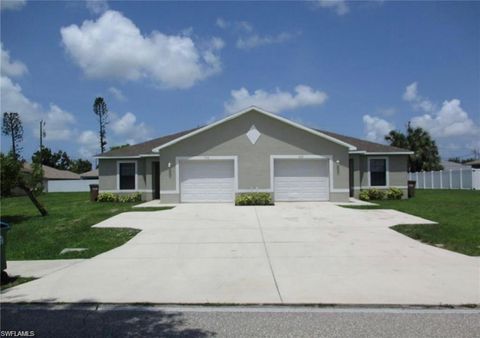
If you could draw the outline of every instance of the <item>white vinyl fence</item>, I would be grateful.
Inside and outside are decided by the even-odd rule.
[[[46,182],[45,189],[46,192],[88,192],[90,189],[89,184],[98,184],[98,179],[81,179],[79,180],[50,180]]]
[[[412,172],[408,173],[409,180],[416,181],[416,188],[421,189],[473,189],[477,190],[480,189],[480,169],[475,169],[467,168],[465,169],[456,169],[436,171],[432,171]]]

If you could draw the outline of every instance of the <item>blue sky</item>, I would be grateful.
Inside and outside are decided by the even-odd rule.
[[[380,1],[366,2],[326,1],[304,2],[218,2],[64,1],[2,1],[1,18],[1,111],[19,111],[24,122],[25,136],[23,155],[27,160],[38,147],[38,121],[47,120],[46,146],[67,151],[72,157],[89,157],[98,151],[98,129],[92,106],[95,96],[104,96],[112,115],[107,131],[107,147],[127,142],[132,143],[205,124],[253,104],[310,126],[377,141],[392,128],[403,129],[407,121],[427,129],[436,139],[443,157],[471,155],[471,149],[480,149],[480,2],[400,2]],[[2,152],[10,149],[9,139],[2,136]]]

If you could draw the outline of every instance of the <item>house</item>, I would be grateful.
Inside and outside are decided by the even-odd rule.
[[[60,170],[46,165],[42,165],[43,173],[43,184],[45,193],[49,191],[50,182],[55,181],[61,181],[80,180],[80,175],[66,170]],[[20,172],[27,173],[32,173],[32,167],[30,163],[25,162]],[[24,195],[23,189],[16,188],[11,192],[15,195]]]
[[[467,169],[471,169],[471,166],[469,165],[464,164],[450,161],[441,161],[440,163],[444,171],[445,170],[450,170]]]
[[[142,143],[110,151],[96,156],[99,161],[99,184],[100,192],[124,193],[141,192],[144,200],[160,199],[160,203],[197,202],[232,202],[236,194],[247,192],[267,192],[272,194],[275,201],[348,201],[349,196],[358,196],[360,190],[375,187],[381,189],[397,187],[403,190],[406,197],[407,185],[407,162],[410,151],[321,130],[309,128],[280,116],[256,107],[251,107],[205,126],[165,136]]]
[[[476,169],[480,169],[480,159],[476,159],[476,160],[471,161],[464,164],[471,166],[471,167]]]
[[[87,179],[98,179],[98,169],[94,169],[80,174],[80,178],[84,180]]]

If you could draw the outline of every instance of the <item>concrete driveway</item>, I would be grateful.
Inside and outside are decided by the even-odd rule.
[[[98,227],[131,227],[143,230],[125,245],[85,261],[52,273],[40,279],[11,289],[2,294],[2,302],[63,302],[148,303],[271,303],[410,304],[480,304],[480,259],[459,254],[419,243],[388,228],[393,225],[403,223],[428,223],[429,221],[392,210],[358,210],[343,208],[331,203],[313,203],[280,203],[272,207],[239,207],[223,204],[184,204],[167,211],[123,213],[96,225]]]

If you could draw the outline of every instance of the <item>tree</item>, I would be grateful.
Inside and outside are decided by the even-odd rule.
[[[21,120],[18,113],[14,112],[5,112],[3,115],[2,133],[6,135],[11,137],[12,145],[12,153],[14,157],[18,159],[22,149],[20,143],[23,139],[23,128]]]
[[[123,148],[130,146],[130,144],[126,143],[127,144],[117,145],[119,146],[114,146],[110,147],[110,151]]]
[[[407,125],[406,135],[400,131],[392,130],[389,134],[385,136],[385,140],[389,141],[390,145],[413,151],[415,154],[409,155],[408,168],[409,172],[441,170],[443,168],[440,163],[440,157],[436,143],[427,131],[419,127],[415,128],[411,126],[410,121]]]
[[[92,168],[92,164],[90,161],[81,159],[76,159],[78,160],[73,160],[71,164],[70,170],[78,174],[84,173],[91,170]]]
[[[101,153],[104,153],[106,144],[107,144],[106,139],[106,127],[109,122],[108,117],[108,109],[106,104],[103,98],[101,97],[97,97],[94,102],[93,106],[93,110],[95,114],[98,118],[99,123],[99,127],[100,145]]]
[[[23,190],[43,217],[49,214],[48,213],[44,206],[38,201],[35,195],[43,191],[42,180],[43,182],[43,171],[41,165],[37,163],[32,163],[32,169],[29,173],[22,169],[24,165],[12,151],[6,155],[0,152],[1,188],[2,196],[8,196],[14,187],[18,187]]]

